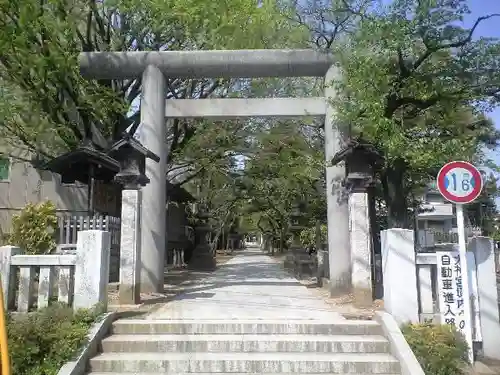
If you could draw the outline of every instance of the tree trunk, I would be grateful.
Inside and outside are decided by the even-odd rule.
[[[279,243],[279,253],[281,254],[283,253],[284,243],[284,236],[283,229],[280,230]]]
[[[384,198],[386,204],[388,217],[388,228],[409,228],[408,204],[405,192],[404,182],[406,167],[406,163],[401,159],[395,161],[392,166],[386,168],[381,178]]]

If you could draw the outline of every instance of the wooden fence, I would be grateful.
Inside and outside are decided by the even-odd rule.
[[[110,282],[118,282],[119,278],[120,250],[120,241],[121,223],[120,218],[106,215],[94,215],[96,216],[80,215],[76,216],[72,215],[62,215],[58,217],[58,233],[56,233],[58,246],[57,253],[71,253],[76,250],[77,232],[84,230],[104,230],[110,232],[111,238],[110,267]]]

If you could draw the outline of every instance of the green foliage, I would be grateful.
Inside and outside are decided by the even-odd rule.
[[[309,228],[302,230],[300,234],[300,239],[301,243],[304,247],[315,246],[316,244],[316,227],[309,227]],[[327,225],[322,224],[320,227],[320,241],[322,244],[327,242]]]
[[[11,232],[8,236],[8,243],[19,247],[24,250],[26,254],[47,254],[52,252],[56,248],[56,244],[53,233],[57,225],[56,207],[52,202],[47,201],[37,204],[27,204],[20,213],[12,217],[12,228]]]
[[[146,3],[134,0],[107,1],[108,5],[118,8],[127,15],[127,21],[136,26],[147,25],[153,33],[158,33],[159,37],[171,35],[177,38],[173,43],[179,43],[179,49],[246,49],[269,48],[286,45],[292,45],[296,42],[303,40],[303,28],[292,27],[292,25],[277,6],[275,1],[261,1],[259,7],[254,0],[222,0],[215,2],[207,2],[203,0],[154,0]],[[182,44],[188,41],[190,45]]]
[[[3,148],[17,156],[28,158],[30,153],[48,158],[73,147],[82,139],[91,122],[98,126],[116,120],[116,115],[127,111],[122,101],[108,85],[84,79],[79,72],[77,59],[86,35],[94,40],[90,43],[100,44],[107,36],[99,33],[93,20],[101,16],[96,6],[79,4],[58,0],[47,2],[39,2],[32,0],[27,0],[21,3],[10,1],[0,1],[0,20],[3,32],[0,36],[0,48],[14,52],[3,57],[0,77],[2,84],[0,99],[0,117],[2,121],[1,134]],[[94,11],[96,17],[89,18],[89,33],[81,33],[87,22],[85,18]]]
[[[301,203],[307,207],[304,213],[316,216],[321,216],[319,207],[324,200],[316,185],[322,180],[324,163],[322,152],[303,134],[301,126],[294,121],[272,123],[268,128],[256,133],[253,139],[251,155],[245,164],[244,176],[241,180],[244,192],[248,198],[248,212],[260,212],[260,227],[268,230],[278,236],[283,236],[287,231],[294,205]],[[310,217],[303,218],[309,221]]]
[[[466,212],[471,226],[481,228],[483,236],[492,236],[496,231],[496,219],[498,215],[498,210],[495,201],[499,194],[499,190],[497,185],[498,179],[492,174],[485,178],[483,177],[484,188],[481,194],[476,201],[467,206]]]
[[[409,324],[402,327],[402,331],[407,341],[422,367],[426,375],[465,375],[468,362],[468,346],[462,335],[453,327],[446,325],[435,325],[431,323],[425,323],[423,324]]]
[[[336,84],[342,93],[334,100],[338,110],[338,122],[351,126],[353,132],[372,142],[385,156],[386,164],[380,175],[383,195],[388,211],[391,226],[408,226],[407,212],[415,189],[429,182],[444,163],[457,158],[485,164],[484,146],[495,147],[498,139],[498,133],[491,122],[484,117],[483,112],[498,104],[498,88],[500,84],[500,74],[496,68],[499,62],[500,42],[497,38],[479,38],[471,37],[476,29],[465,26],[463,20],[469,11],[465,0],[443,1],[394,0],[391,4],[367,13],[346,40],[332,47],[338,54],[343,74]],[[478,19],[478,23],[497,15]]]
[[[159,0],[144,2],[138,0],[71,2],[64,0],[53,0],[46,2],[31,0],[16,2],[7,0],[0,2],[0,21],[3,32],[0,36],[0,48],[13,52],[3,57],[0,72],[1,89],[0,94],[0,141],[3,152],[28,159],[33,155],[46,159],[73,148],[92,130],[99,129],[106,138],[115,139],[139,118],[137,110],[128,118],[129,107],[141,92],[141,80],[89,80],[81,76],[77,60],[79,52],[104,51],[136,51],[291,47],[303,38],[303,28],[293,26],[273,1],[264,1],[259,5],[253,0],[239,0],[208,2],[200,0],[165,1]],[[167,97],[206,97],[210,95],[223,95],[229,84],[227,80],[212,79],[198,80],[180,79],[169,83]],[[182,148],[193,133],[196,122],[176,121],[172,126],[175,136],[171,145],[172,152]]]
[[[75,313],[72,308],[59,304],[54,304],[44,309],[28,314],[9,316],[7,322],[7,330],[10,356],[12,364],[12,373],[18,375],[55,375],[63,364],[78,354],[78,350],[85,344],[89,328],[102,312],[100,309],[88,310],[80,310]]]

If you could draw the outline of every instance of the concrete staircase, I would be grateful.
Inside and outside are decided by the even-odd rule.
[[[221,321],[213,320],[117,320],[113,323],[111,335],[102,341],[102,353],[91,359],[89,365],[90,375],[124,375],[129,374],[144,375],[165,374],[352,374],[363,375],[372,374],[401,375],[400,363],[390,354],[390,344],[383,335],[382,326],[375,321],[338,320],[331,322],[308,320],[284,321],[254,320],[250,321],[244,320]]]

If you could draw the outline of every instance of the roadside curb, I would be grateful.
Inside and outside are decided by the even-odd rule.
[[[389,313],[381,311],[376,311],[374,317],[374,319],[382,326],[385,337],[390,341],[391,353],[400,363],[402,375],[425,375],[423,370],[401,331],[401,330],[394,318]]]
[[[88,336],[88,342],[75,360],[65,363],[58,372],[57,375],[85,375],[87,364],[90,359],[97,354],[100,343],[110,330],[112,324],[119,316],[119,314],[115,312],[111,312],[105,314],[99,322],[97,322],[90,328]]]

